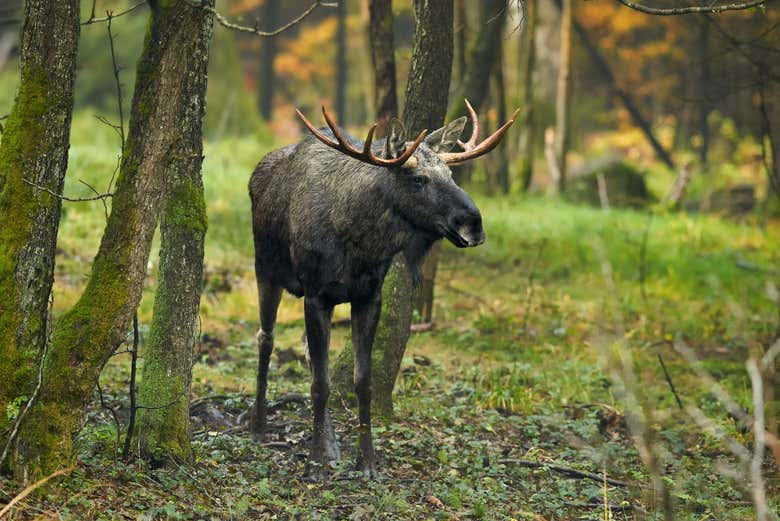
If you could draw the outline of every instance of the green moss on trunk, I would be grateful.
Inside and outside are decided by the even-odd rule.
[[[41,186],[55,194],[61,193],[66,170],[79,25],[77,1],[47,2],[39,0],[30,0],[25,3],[24,26],[22,31],[19,91],[5,127],[0,146],[0,427],[0,447],[5,446],[7,435],[19,409],[28,401],[34,390],[38,365],[46,335],[48,301],[53,280],[55,247],[61,208],[61,199],[31,185]],[[53,41],[51,34],[58,34]]]
[[[13,467],[17,474],[34,478],[70,461],[72,457],[72,436],[80,429],[85,406],[90,400],[101,369],[117,346],[125,340],[130,322],[140,300],[153,235],[162,204],[167,170],[178,162],[200,161],[200,154],[195,158],[180,154],[179,143],[199,141],[204,104],[192,102],[201,94],[206,72],[207,54],[204,44],[211,36],[211,13],[184,0],[151,3],[151,16],[143,51],[139,60],[127,142],[112,203],[112,209],[86,289],[74,307],[65,313],[55,326],[52,343],[45,365],[45,376],[39,399],[22,425]]]
[[[189,155],[198,159],[184,163],[169,171],[169,177],[172,181],[161,224],[160,272],[149,339],[144,357],[139,403],[146,408],[139,409],[137,435],[139,454],[158,464],[170,461],[185,461],[191,458],[189,435],[189,398],[193,353],[202,283],[204,241],[207,223],[203,189],[200,178],[200,155],[201,143],[199,139],[187,145],[193,149]],[[205,95],[205,76],[202,89]]]

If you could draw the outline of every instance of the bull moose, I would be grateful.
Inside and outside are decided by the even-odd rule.
[[[357,468],[368,478],[378,476],[371,431],[371,352],[381,306],[381,287],[393,257],[402,252],[414,282],[419,282],[421,263],[433,242],[445,238],[459,248],[479,246],[485,239],[480,211],[467,193],[454,183],[450,167],[486,154],[497,145],[516,118],[517,113],[485,140],[479,142],[479,122],[473,107],[466,101],[472,124],[472,135],[467,142],[458,141],[468,118],[461,117],[428,135],[424,130],[410,143],[402,122],[391,119],[385,140],[372,141],[377,124],[372,125],[363,144],[338,127],[323,106],[323,114],[329,128],[316,129],[299,110],[298,115],[311,134],[298,143],[269,152],[258,164],[249,181],[259,307],[260,328],[257,335],[259,358],[256,400],[249,414],[249,429],[256,436],[262,436],[266,426],[266,397],[268,368],[273,345],[275,323],[283,289],[304,300],[305,329],[312,373],[313,434],[307,475],[315,480],[322,477],[326,464],[341,457],[327,406],[329,394],[328,353],[332,313],[335,305],[350,302],[355,365],[354,380],[359,412]]]

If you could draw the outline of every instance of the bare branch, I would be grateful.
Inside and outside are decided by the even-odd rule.
[[[242,25],[232,22],[214,8],[209,6],[201,5],[194,0],[187,0],[192,6],[202,8],[212,13],[219,24],[228,29],[251,33],[263,37],[271,37],[276,36],[282,33],[301,22],[319,7],[335,7],[339,4],[336,2],[326,2],[322,0],[316,0],[296,18],[274,30],[268,31],[261,31],[259,28],[259,20],[255,20],[255,26],[251,27]]]
[[[57,193],[45,187],[36,184],[26,179],[22,179],[25,183],[37,189],[45,192],[64,201],[71,202],[84,202],[101,200],[112,197],[114,193],[109,193],[99,194],[93,197],[75,198],[65,196]]]
[[[691,6],[671,8],[656,8],[650,7],[627,0],[616,0],[627,7],[646,14],[661,16],[681,15],[690,14],[718,14],[727,11],[731,11],[744,10],[765,5],[766,0],[751,0],[743,2],[719,5],[703,6]]]
[[[143,0],[133,5],[125,10],[115,14],[111,12],[107,13],[107,16],[102,18],[95,18],[95,6],[96,0],[93,0],[90,17],[85,21],[80,24],[84,26],[102,22],[110,22],[111,19],[123,16],[133,11],[146,4],[146,0]]]

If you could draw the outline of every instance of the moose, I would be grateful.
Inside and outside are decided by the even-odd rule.
[[[257,334],[259,361],[255,402],[248,415],[249,429],[257,438],[264,434],[267,419],[266,398],[268,369],[274,341],[274,328],[283,289],[304,300],[305,331],[312,375],[313,434],[307,476],[316,480],[323,478],[326,464],[341,458],[327,405],[329,395],[328,352],[333,306],[349,301],[355,366],[354,381],[359,413],[357,469],[370,479],[378,476],[371,431],[371,352],[381,308],[381,286],[394,255],[402,253],[414,282],[419,283],[422,260],[435,241],[445,238],[459,248],[480,246],[485,240],[481,214],[472,199],[453,181],[450,167],[491,152],[514,122],[517,112],[491,136],[479,142],[479,120],[472,106],[466,101],[473,132],[467,143],[459,140],[468,119],[464,116],[429,134],[424,130],[410,143],[404,125],[394,117],[389,123],[385,140],[372,141],[377,124],[372,125],[363,144],[338,127],[323,106],[323,115],[329,128],[316,129],[300,110],[295,111],[311,134],[298,143],[274,150],[261,159],[249,181],[259,307],[260,328]]]

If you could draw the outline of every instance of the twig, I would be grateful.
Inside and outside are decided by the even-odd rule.
[[[30,485],[24,489],[18,494],[6,505],[0,511],[0,520],[7,514],[15,504],[25,499],[30,494],[53,478],[70,473],[77,467],[75,465],[67,468],[58,470]]]
[[[701,13],[707,13],[718,14],[727,11],[743,10],[764,5],[766,0],[752,0],[744,2],[720,5],[700,6],[691,6],[671,8],[656,8],[650,7],[627,0],[616,0],[627,7],[646,14],[662,16],[679,15]]]
[[[515,465],[528,468],[541,468],[548,469],[567,476],[589,479],[600,483],[605,482],[614,486],[625,487],[629,487],[628,483],[595,473],[580,470],[552,463],[548,463],[530,460],[520,459],[502,459],[498,460],[498,464],[511,465]]]
[[[85,21],[80,24],[83,26],[90,25],[95,23],[106,22],[110,23],[111,19],[123,16],[133,11],[146,4],[146,0],[143,0],[137,3],[125,10],[115,14],[113,13],[107,14],[107,16],[103,18],[96,18],[95,16],[96,0],[93,0],[90,17]]]
[[[131,369],[129,387],[130,409],[130,414],[128,422],[127,432],[125,438],[122,455],[123,460],[127,461],[130,455],[130,450],[136,416],[138,408],[136,404],[136,382],[137,360],[139,337],[138,314],[136,310],[133,319],[133,342],[131,354]]]
[[[30,398],[27,402],[24,408],[19,414],[14,422],[13,428],[7,440],[6,444],[0,457],[0,465],[1,467],[6,458],[10,449],[14,443],[22,421],[34,403],[41,389],[43,380],[44,366],[51,338],[53,309],[53,302],[54,298],[52,292],[49,299],[49,310],[47,318],[47,330],[45,334],[42,351],[38,367],[38,373],[36,386]]]
[[[120,79],[120,67],[117,62],[115,47],[115,38],[112,32],[112,20],[115,17],[111,11],[107,11],[107,33],[109,41],[112,61],[112,65],[117,93],[117,98],[119,118],[119,130],[121,141],[121,148],[122,154],[124,154],[125,148],[124,116],[123,105],[122,85]]]
[[[85,202],[101,200],[108,198],[113,197],[114,193],[109,193],[99,194],[93,197],[76,198],[70,197],[65,196],[57,193],[43,186],[38,185],[24,178],[23,177],[23,182],[37,189],[45,192],[64,201],[71,202]]]
[[[98,380],[96,386],[100,403],[102,409],[108,410],[111,414],[115,425],[115,438],[113,455],[115,463],[119,448],[121,433],[121,425],[115,408],[108,405],[104,399],[102,388],[98,376]]]
[[[680,410],[684,410],[684,407],[679,396],[669,373],[664,362],[661,354],[657,352],[657,356],[665,378],[666,382],[667,382]]]
[[[321,6],[326,7],[335,7],[339,4],[336,2],[325,2],[321,0],[316,0],[296,18],[276,29],[269,31],[262,31],[258,29],[259,20],[256,21],[254,27],[244,26],[230,21],[213,7],[199,4],[192,0],[187,0],[192,6],[202,8],[212,13],[219,24],[228,29],[251,33],[263,37],[269,37],[276,36],[296,25],[302,21],[307,17],[317,8]]]

